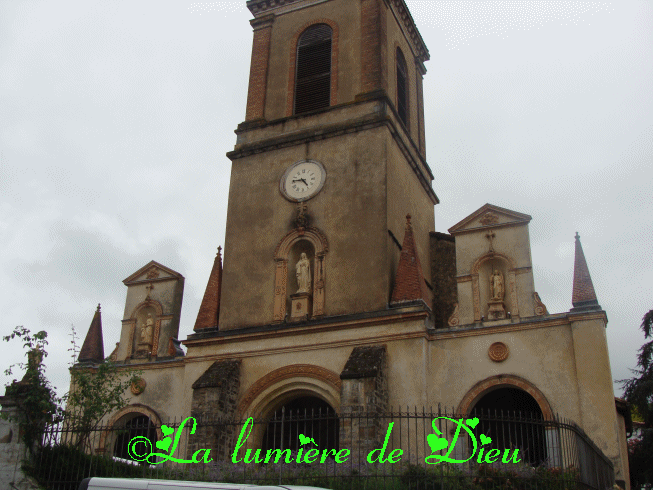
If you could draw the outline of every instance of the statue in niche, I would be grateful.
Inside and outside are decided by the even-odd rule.
[[[490,278],[490,288],[492,297],[492,301],[502,301],[504,297],[505,292],[504,281],[503,275],[496,268]]]
[[[311,281],[310,262],[307,257],[306,253],[301,253],[300,258],[296,265],[296,275],[298,287],[297,293],[309,293],[311,288]]]
[[[154,320],[151,313],[148,313],[147,319],[142,324],[141,329],[140,344],[152,344],[153,333],[154,325]]]

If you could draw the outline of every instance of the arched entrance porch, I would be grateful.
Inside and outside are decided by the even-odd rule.
[[[526,379],[512,375],[497,375],[480,381],[469,390],[460,403],[457,410],[459,414],[472,417],[477,416],[480,421],[474,431],[477,438],[482,434],[492,438],[492,443],[484,447],[500,449],[519,449],[520,459],[534,465],[539,465],[546,461],[550,464],[557,465],[560,459],[559,436],[554,428],[547,426],[546,422],[554,419],[550,404],[542,392]]]
[[[479,423],[474,430],[477,440],[482,433],[493,440],[486,447],[486,453],[491,449],[498,449],[502,451],[506,449],[519,449],[520,460],[529,462],[532,466],[540,466],[547,458],[546,438],[543,414],[538,404],[533,397],[519,388],[509,387],[501,387],[485,393],[476,403],[470,413],[471,417],[478,417]]]
[[[281,449],[282,443],[284,449],[298,449],[299,434],[310,437],[304,430],[316,434],[320,441],[313,437],[323,450],[322,444],[338,444],[339,425],[336,413],[340,405],[340,379],[337,374],[323,367],[305,364],[296,364],[274,370],[253,383],[247,390],[239,403],[238,412],[243,420],[250,416],[256,421],[244,449]]]
[[[143,405],[128,405],[113,415],[108,422],[108,429],[103,431],[96,452],[104,453],[114,457],[131,460],[127,450],[130,440],[137,436],[145,436],[151,443],[151,447],[155,447],[156,442],[164,437],[161,432],[161,419],[155,411]],[[147,453],[145,443],[135,445],[134,450],[138,453]]]
[[[288,400],[271,414],[262,438],[261,448],[265,451],[269,449],[289,449],[296,452],[300,447],[314,449],[339,449],[339,420],[335,411],[326,401],[314,396],[299,395],[295,398]],[[309,443],[301,444],[309,439]]]

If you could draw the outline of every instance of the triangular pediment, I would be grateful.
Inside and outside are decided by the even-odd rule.
[[[184,277],[179,273],[155,261],[151,261],[124,280],[123,283],[128,286],[134,284],[145,282],[150,282],[173,279],[183,279]]]
[[[460,233],[489,228],[494,228],[524,224],[528,224],[533,218],[529,215],[521,213],[489,204],[486,204],[479,209],[453,226],[448,230],[450,234],[455,235]]]

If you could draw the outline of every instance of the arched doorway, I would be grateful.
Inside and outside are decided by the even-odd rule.
[[[135,415],[131,414],[126,416],[115,424],[112,429],[116,430],[115,437],[115,442],[113,448],[113,456],[120,459],[132,460],[128,451],[129,442],[135,437],[140,436],[145,437],[152,443],[148,449],[145,442],[137,442],[132,449],[135,454],[145,454],[149,453],[151,448],[154,448],[157,441],[157,431],[155,426],[147,415]]]
[[[519,459],[535,466],[542,464],[547,458],[544,418],[540,405],[530,394],[519,388],[503,386],[487,392],[478,400],[471,411],[470,416],[479,417],[479,423],[474,430],[477,439],[483,434],[491,438],[492,442],[486,446],[486,455],[490,448],[502,451],[506,449],[519,449]]]
[[[278,449],[296,451],[302,447],[306,450],[311,449],[339,449],[339,421],[335,410],[326,402],[319,398],[312,396],[300,396],[286,402],[273,413],[268,422],[261,444],[264,453],[269,449]],[[305,438],[310,438],[311,442],[301,445],[300,434]]]

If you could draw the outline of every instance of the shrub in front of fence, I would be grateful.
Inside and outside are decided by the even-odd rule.
[[[117,462],[109,458],[86,454],[78,448],[71,445],[64,444],[41,447],[32,459],[23,464],[23,471],[34,478],[46,488],[54,488],[62,490],[77,490],[79,484],[89,473],[98,477],[131,478],[141,478],[142,470],[136,466]]]
[[[539,467],[535,468],[524,465],[470,465],[466,467],[450,464],[425,467],[409,463],[390,466],[377,464],[357,466],[335,464],[333,460],[320,468],[304,464],[284,464],[250,465],[221,462],[188,466],[173,465],[156,467],[119,462],[112,458],[86,454],[78,448],[67,445],[56,445],[51,447],[42,447],[38,455],[38,464],[28,464],[23,468],[48,490],[76,490],[81,480],[87,476],[123,478],[146,478],[235,483],[302,485],[318,486],[335,490],[369,490],[382,488],[389,490],[573,490],[579,485],[578,472],[573,470],[564,472],[554,468]]]

